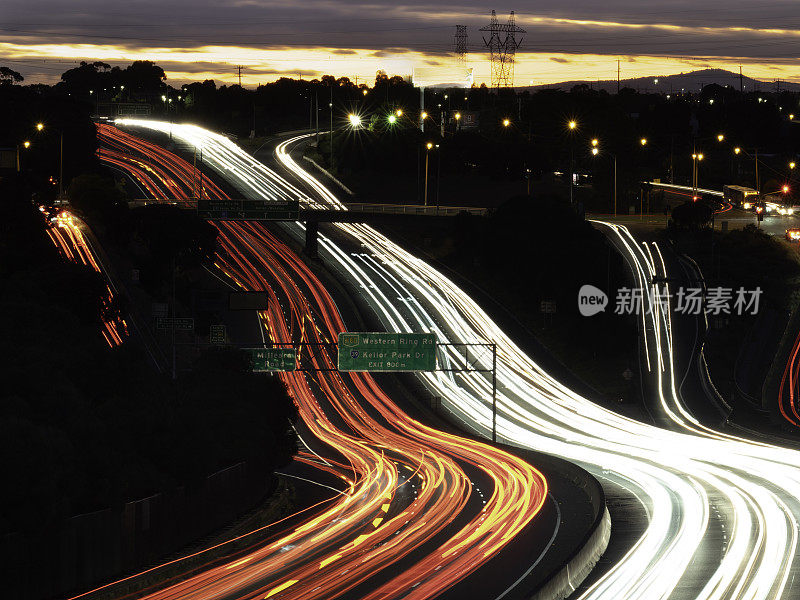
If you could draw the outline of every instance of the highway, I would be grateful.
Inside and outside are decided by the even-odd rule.
[[[60,254],[67,260],[87,266],[96,272],[105,275],[93,250],[84,233],[85,224],[77,217],[68,211],[49,209],[43,206],[39,209],[47,219],[49,226],[46,231],[53,244],[58,248]],[[128,323],[113,309],[115,293],[110,282],[106,279],[107,294],[103,300],[103,312],[102,316],[103,326],[101,333],[107,344],[112,348],[121,345],[128,336]]]
[[[793,451],[724,435],[697,423],[680,400],[674,362],[670,312],[655,305],[650,315],[641,315],[643,359],[669,427],[659,428],[639,423],[602,408],[569,389],[535,363],[449,278],[397,246],[372,228],[358,225],[335,225],[359,250],[344,250],[329,237],[321,237],[321,257],[352,284],[391,331],[434,330],[442,341],[494,341],[498,344],[499,436],[510,443],[555,454],[582,464],[599,478],[629,490],[647,508],[649,526],[634,547],[580,596],[592,598],[793,598],[800,489],[799,455]],[[264,198],[263,189],[283,189],[276,199],[295,197],[306,203],[345,208],[327,189],[298,167],[287,151],[303,138],[295,138],[278,147],[278,156],[284,166],[316,192],[313,200],[223,138],[190,126],[172,126],[172,135],[209,153],[209,164],[251,198]],[[434,373],[420,377],[454,417],[487,436],[491,419],[487,379]],[[665,271],[657,246],[640,246],[623,227],[606,224],[645,289],[650,289],[650,275]],[[169,131],[170,124],[125,120],[120,123]],[[460,359],[446,354],[440,358],[446,364]]]
[[[339,477],[345,488],[299,526],[278,535],[271,543],[223,565],[206,569],[174,586],[152,593],[148,598],[243,598],[247,597],[328,598],[346,594],[367,598],[430,598],[448,590],[493,558],[524,530],[540,540],[527,548],[543,555],[560,525],[551,506],[547,523],[535,520],[548,498],[548,483],[543,474],[520,458],[494,447],[432,429],[406,415],[367,373],[339,374],[327,350],[312,350],[335,339],[345,326],[332,298],[306,265],[260,223],[218,222],[219,246],[215,266],[239,289],[273,291],[270,309],[261,313],[262,333],[277,342],[300,340],[309,345],[300,361],[320,371],[281,374],[298,406],[306,429],[326,449],[301,455],[301,462]],[[158,146],[109,126],[99,125],[101,159],[124,171],[157,198],[174,198],[187,203],[198,188],[205,197],[227,197],[212,181],[205,179],[199,189],[200,174],[188,163]],[[471,584],[488,597],[514,591],[506,576]],[[399,563],[397,574],[376,582],[374,576]]]

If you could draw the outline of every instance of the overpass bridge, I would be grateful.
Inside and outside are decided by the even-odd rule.
[[[319,223],[362,223],[366,224],[395,223],[443,222],[464,213],[476,216],[485,216],[490,209],[479,207],[439,206],[408,204],[348,203],[341,210],[324,206],[308,206],[300,207],[298,202],[274,202],[242,199],[230,200],[158,199],[136,199],[128,202],[130,208],[156,204],[172,204],[184,209],[196,210],[201,218],[212,220],[251,220],[304,222],[306,227],[305,253],[313,257],[317,256]]]

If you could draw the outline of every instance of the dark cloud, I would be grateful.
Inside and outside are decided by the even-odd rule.
[[[435,4],[416,2],[400,4],[386,0],[305,0],[300,4],[277,0],[128,0],[119,3],[105,0],[1,0],[0,40],[24,45],[61,43],[110,45],[131,49],[166,48],[179,53],[203,46],[240,46],[261,49],[327,48],[331,55],[348,56],[365,49],[372,58],[387,58],[411,50],[435,57],[447,57],[453,48],[454,24],[467,24],[469,51],[476,57],[486,52],[480,28],[489,23],[489,8],[483,0],[462,0]],[[526,29],[519,52],[554,54],[597,54],[613,56],[641,56],[720,57],[780,63],[796,60],[800,35],[750,30],[789,27],[796,15],[796,0],[746,0],[656,0],[645,2],[630,0],[607,0],[600,7],[595,0],[539,0],[517,15],[517,24]],[[38,64],[39,72],[53,72],[53,65]],[[568,59],[557,57],[556,63],[568,64]],[[501,13],[498,19],[503,23],[509,15]],[[189,72],[187,64],[180,64],[179,70]]]
[[[568,64],[573,61],[570,61],[569,59],[558,57],[550,57],[549,60],[562,64]]]

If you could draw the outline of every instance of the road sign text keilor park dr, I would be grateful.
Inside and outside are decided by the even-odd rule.
[[[436,338],[434,334],[422,333],[387,333],[343,332],[338,334],[338,370],[343,371],[434,371],[436,367]]]

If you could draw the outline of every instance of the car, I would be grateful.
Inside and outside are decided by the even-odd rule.
[[[800,228],[791,228],[786,230],[785,237],[787,241],[794,242],[800,242]]]

